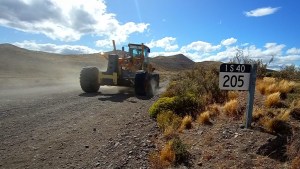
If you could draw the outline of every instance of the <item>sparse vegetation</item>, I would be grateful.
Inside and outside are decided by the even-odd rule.
[[[253,121],[257,121],[261,118],[265,116],[265,114],[266,114],[264,109],[258,107],[254,107],[253,112],[253,117],[252,115]]]
[[[181,118],[177,115],[171,111],[166,111],[159,114],[158,113],[157,119],[157,123],[159,127],[163,132],[166,137],[168,137],[174,135],[180,126],[181,124]]]
[[[171,140],[174,146],[174,139],[178,139],[182,135],[186,136],[187,133],[175,133],[179,130],[183,130],[192,124],[194,119],[198,124],[210,124],[211,127],[220,125],[217,121],[234,118],[239,121],[242,114],[244,118],[244,105],[240,105],[244,100],[246,95],[244,92],[234,91],[219,91],[217,84],[218,84],[217,80],[218,74],[214,68],[204,69],[195,68],[194,70],[184,72],[180,74],[172,80],[165,93],[162,94],[161,98],[173,98],[174,100],[167,110],[172,110],[177,116],[182,118],[182,123],[176,130],[171,124],[167,124],[165,128],[164,135],[168,135],[166,145]],[[273,76],[257,79],[256,88],[257,91],[256,96],[260,104],[254,105],[253,118],[253,123],[269,133],[283,137],[283,135],[290,136],[291,132],[291,128],[289,123],[292,117],[300,118],[300,107],[298,83],[293,81],[275,78]],[[214,145],[217,138],[211,135],[207,135],[204,140],[210,140],[202,144]],[[227,138],[239,138],[239,133],[235,133],[231,136],[226,133],[226,129],[222,129],[222,137]],[[157,112],[157,120],[162,119],[160,114],[164,114],[166,109],[164,108]],[[298,164],[299,159],[295,158],[291,161],[291,167],[299,165]],[[205,126],[197,126],[198,133],[202,136],[202,130],[208,127]],[[175,153],[175,161],[181,161],[183,160],[178,159],[179,155],[174,147],[172,149]],[[266,74],[262,69],[266,69],[266,64],[262,65],[260,75]],[[183,152],[186,152],[185,158],[189,157],[188,154],[187,148],[186,145]],[[286,144],[287,140],[279,143],[282,144]],[[209,156],[209,161],[215,157]],[[175,162],[169,165],[178,164]],[[189,104],[193,106],[188,108]],[[199,131],[198,127],[202,129]],[[179,141],[183,144],[181,140]]]
[[[181,130],[181,131],[185,129],[191,129],[192,127],[192,116],[188,115],[186,115],[183,119],[179,130]]]
[[[203,124],[210,124],[211,123],[210,120],[210,112],[208,111],[206,111],[202,113],[198,116],[197,121],[198,123]]]
[[[149,157],[150,165],[151,163],[152,168],[158,169],[165,168],[179,164],[184,163],[186,163],[188,159],[190,154],[189,153],[187,150],[187,145],[184,144],[179,137],[174,137],[174,138],[168,141],[160,151],[159,153],[155,152],[156,153],[151,153]]]
[[[228,94],[228,99],[230,100],[234,100],[238,98],[238,91],[229,91]]]
[[[176,159],[175,153],[172,146],[173,142],[174,141],[169,141],[163,148],[160,153],[160,159],[164,165],[169,166],[172,164],[174,164],[175,160],[176,160],[175,157]]]
[[[237,116],[238,114],[238,102],[235,98],[234,100],[230,100],[229,102],[225,103],[224,108],[223,106],[224,111],[227,116]]]
[[[265,101],[265,106],[269,108],[278,106],[280,103],[280,92],[278,92],[268,95]]]

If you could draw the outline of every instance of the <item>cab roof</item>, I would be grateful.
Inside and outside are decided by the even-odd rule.
[[[134,44],[130,43],[129,45],[128,43],[128,47],[133,46],[142,46],[142,44]],[[143,44],[144,48],[149,49],[150,49],[148,46],[144,45]]]

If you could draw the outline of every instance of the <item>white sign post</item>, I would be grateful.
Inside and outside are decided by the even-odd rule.
[[[219,88],[222,90],[248,90],[248,98],[246,114],[246,128],[247,128],[251,127],[252,115],[255,89],[256,75],[256,67],[258,67],[254,64],[250,65],[251,64],[221,64],[220,67],[219,84]]]

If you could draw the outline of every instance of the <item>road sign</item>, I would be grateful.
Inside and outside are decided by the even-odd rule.
[[[222,90],[249,90],[251,66],[250,64],[221,64],[220,67],[219,84],[219,88]]]

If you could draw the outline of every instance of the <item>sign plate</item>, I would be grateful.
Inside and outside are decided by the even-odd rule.
[[[251,69],[251,65],[249,64],[221,64],[220,67],[219,84],[219,88],[222,90],[249,90],[250,76]]]

